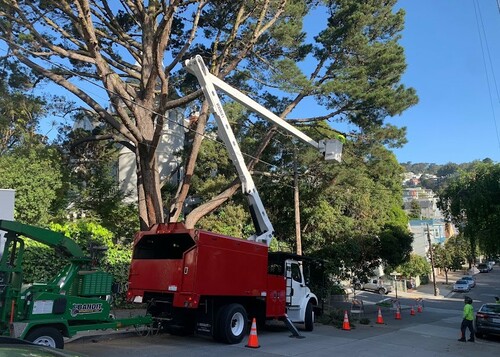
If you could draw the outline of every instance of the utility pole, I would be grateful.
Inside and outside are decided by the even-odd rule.
[[[296,242],[296,252],[298,255],[302,255],[301,233],[300,216],[299,192],[298,167],[297,162],[298,158],[297,151],[297,147],[294,150],[294,200],[295,220]]]
[[[434,296],[437,296],[437,292],[436,281],[434,265],[433,253],[430,235],[430,231],[428,223],[427,226],[427,236],[429,247],[429,251],[431,262],[432,273],[433,281],[434,292]]]

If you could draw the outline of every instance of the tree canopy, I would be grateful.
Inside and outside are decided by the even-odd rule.
[[[407,277],[414,277],[418,276],[427,275],[431,272],[431,266],[429,262],[423,257],[411,253],[409,261],[406,262],[397,267],[396,266],[396,271]]]
[[[80,112],[98,125],[93,132],[75,132],[65,138],[59,153],[64,158],[67,200],[113,231],[117,240],[130,232],[118,232],[120,227],[113,218],[129,212],[129,207],[118,205],[122,197],[111,180],[112,159],[118,142],[135,153],[136,161],[139,218],[142,229],[165,220],[164,211],[174,221],[183,219],[189,228],[196,225],[234,236],[250,235],[251,224],[235,169],[215,135],[216,129],[210,120],[208,106],[194,77],[186,73],[182,61],[200,54],[212,73],[255,99],[280,117],[289,121],[316,140],[337,136],[336,124],[349,123],[342,164],[324,163],[316,151],[294,141],[247,110],[222,97],[240,145],[250,158],[247,162],[275,228],[280,247],[294,251],[292,176],[298,174],[304,252],[331,258],[338,269],[346,267],[365,272],[383,260],[395,266],[408,258],[408,247],[411,237],[406,231],[407,218],[402,209],[401,168],[391,150],[406,143],[405,129],[388,123],[386,118],[396,116],[418,102],[415,90],[400,83],[406,66],[403,48],[399,43],[404,23],[404,10],[395,8],[396,0],[341,0],[331,1],[271,0],[239,1],[178,0],[167,2],[56,0],[11,1],[0,0],[0,38],[9,48],[9,54],[1,59],[16,83],[37,85],[49,82],[58,86],[81,105]],[[185,175],[181,186],[176,189],[163,184],[158,174],[157,150],[169,112],[174,109],[184,112],[197,112],[190,124],[183,158]],[[0,130],[17,125],[18,129],[35,127],[37,122],[16,114],[11,121],[0,118]],[[318,33],[309,33],[305,23],[319,13],[325,14]],[[195,203],[192,211],[183,210],[188,199]],[[59,188],[55,178],[47,181],[55,191]],[[20,141],[12,135],[11,143]],[[172,154],[180,148],[169,148]],[[390,252],[395,243],[399,249]]]
[[[29,68],[41,79],[48,79],[76,97],[99,120],[115,130],[116,140],[123,142],[136,154],[139,216],[143,228],[163,220],[163,205],[157,168],[156,150],[165,121],[165,112],[173,108],[186,108],[194,100],[201,99],[201,92],[182,68],[182,61],[197,54],[202,55],[212,73],[247,92],[258,93],[261,102],[285,119],[306,99],[312,100],[320,110],[310,113],[323,113],[296,120],[313,127],[325,122],[348,121],[358,128],[359,143],[367,146],[377,143],[396,147],[405,142],[404,130],[385,123],[385,117],[399,114],[418,101],[414,90],[401,84],[400,79],[406,67],[403,50],[398,42],[404,19],[404,10],[394,10],[395,0],[375,0],[367,3],[353,0],[341,0],[324,2],[289,0],[230,1],[178,0],[167,3],[163,2],[57,1],[53,0],[9,1],[0,1],[0,37],[9,47],[8,63],[21,65],[20,76],[29,73],[24,69]],[[196,135],[186,165],[186,177],[177,199],[177,207],[182,205],[189,192],[190,182],[203,136]],[[325,27],[311,41],[303,30],[304,18],[319,6],[328,15]],[[202,217],[216,208],[236,191],[234,184],[231,189],[215,196],[213,201],[199,207],[186,222],[192,226]],[[195,129],[198,134],[204,133],[208,107],[203,103]],[[275,131],[264,132],[253,156],[258,159]],[[93,82],[96,95],[86,89],[87,84]],[[248,164],[253,169],[256,159]]]
[[[63,176],[59,152],[55,148],[47,147],[42,144],[25,144],[0,156],[0,187],[5,188],[11,188],[16,190],[15,213],[15,219],[25,223],[40,225],[44,225],[50,222],[58,210],[57,202],[60,197],[60,191],[63,185]]]
[[[497,236],[500,226],[500,165],[490,162],[476,162],[470,171],[461,171],[459,176],[450,181],[447,187],[439,196],[438,207],[445,213],[446,217],[456,225],[468,242],[470,255],[466,258],[471,263],[475,262],[477,248],[489,256],[495,256],[500,254],[500,243]]]

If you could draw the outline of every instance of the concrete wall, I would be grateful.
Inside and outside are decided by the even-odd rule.
[[[14,208],[15,194],[15,190],[9,189],[0,189],[0,219],[10,220],[14,220]],[[3,251],[5,241],[4,236],[5,231],[0,231],[0,257]]]

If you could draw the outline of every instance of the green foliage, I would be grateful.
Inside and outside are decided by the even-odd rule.
[[[330,295],[346,295],[346,293],[345,289],[341,286],[337,284],[331,284],[328,290]],[[312,290],[315,291],[317,291],[317,289]]]
[[[114,281],[123,285],[124,287],[128,280],[128,274],[132,250],[130,245],[121,245],[113,243],[114,238],[112,233],[98,223],[88,220],[79,220],[79,221],[63,224],[50,224],[49,229],[62,233],[69,238],[77,243],[90,258],[91,254],[90,246],[103,246],[108,249],[101,255],[95,256],[96,260],[96,268],[101,269],[110,273],[114,276]],[[29,239],[25,239],[26,248],[24,256],[23,268],[25,273],[24,280],[27,283],[38,282],[46,282],[50,280],[69,262],[66,258],[56,253],[54,249],[38,242]],[[125,302],[125,296],[123,294],[118,297],[118,303]]]
[[[39,144],[28,144],[16,148],[3,155],[0,156],[0,187],[15,189],[15,219],[21,222],[36,225],[45,225],[50,221],[55,210],[56,202],[59,196],[59,190],[63,187],[62,176],[62,171],[60,161],[60,157],[55,149]]]
[[[67,223],[63,225],[55,223],[49,225],[49,229],[50,229],[56,232],[60,232],[74,241],[84,250],[84,252],[90,256],[90,246],[100,246],[111,247],[114,245],[113,240],[113,234],[108,230],[99,224],[87,219],[81,219],[76,221]]]
[[[62,152],[65,165],[65,196],[60,208],[66,210],[71,206],[71,213],[84,216],[100,222],[103,226],[112,231],[114,235],[115,242],[131,242],[135,232],[139,230],[139,221],[137,217],[137,205],[124,203],[127,194],[119,189],[116,170],[118,159],[118,146],[108,140],[86,140],[92,133],[83,129],[71,130],[67,129],[61,133],[57,140]],[[88,120],[92,122],[93,119],[79,113],[75,116],[75,120]],[[107,135],[104,127],[95,128],[94,133],[98,132],[103,136]]]
[[[122,288],[122,292],[115,297],[115,304],[120,305],[126,303],[126,291],[123,287],[127,286],[129,269],[132,256],[132,247],[129,245],[124,246],[116,245],[109,248],[106,253],[105,258],[102,262],[101,268],[113,275],[115,283],[119,283]]]
[[[422,212],[420,205],[417,200],[412,200],[410,203],[410,209],[409,218],[412,219],[421,219],[421,210]]]
[[[286,117],[305,99],[318,105],[311,113],[327,112],[321,117],[302,118],[303,129],[316,139],[336,136],[329,124],[346,121],[356,128],[345,146],[343,164],[323,163],[315,150],[297,144],[298,157],[289,154],[294,151],[286,137],[280,136],[266,148],[254,170],[256,181],[281,245],[293,250],[295,246],[293,192],[291,188],[294,160],[298,165],[303,247],[305,252],[331,257],[337,270],[344,268],[365,272],[378,262],[381,252],[377,237],[385,226],[406,227],[407,220],[402,209],[401,169],[389,148],[398,147],[405,143],[405,129],[384,123],[387,117],[397,115],[418,102],[415,91],[402,85],[401,77],[406,67],[403,49],[398,43],[404,22],[404,11],[395,9],[396,0],[312,2],[293,0],[282,5],[271,1],[264,10],[261,2],[207,2],[199,23],[194,23],[190,11],[167,11],[167,2],[148,2],[149,10],[160,17],[144,23],[139,16],[132,21],[134,10],[126,1],[112,8],[117,24],[98,23],[99,31],[87,30],[98,35],[99,49],[106,55],[96,56],[89,48],[95,48],[80,31],[73,31],[71,44],[64,40],[68,34],[56,31],[47,21],[56,19],[60,29],[79,29],[86,25],[78,21],[77,8],[66,7],[63,14],[48,2],[39,2],[41,9],[21,3],[5,15],[14,17],[18,14],[40,19],[36,27],[21,22],[10,32],[0,31],[28,51],[15,51],[25,63],[29,63],[30,49],[43,50],[43,41],[33,41],[35,37],[48,35],[47,42],[62,47],[59,53],[77,53],[92,60],[85,62],[64,58],[59,60],[91,81],[96,80],[93,62],[111,72],[101,84],[113,94],[118,86],[125,92],[135,94],[134,105],[116,95],[110,96],[111,109],[107,111],[94,99],[76,88],[71,92],[84,99],[97,120],[106,120],[115,128],[120,128],[119,139],[136,143],[140,161],[138,186],[148,191],[147,197],[155,197],[156,187],[148,186],[153,180],[140,181],[157,168],[149,165],[155,152],[152,123],[159,123],[160,119],[151,113],[164,113],[166,108],[181,107],[192,101],[193,78],[178,70],[177,54],[187,50],[180,58],[202,53],[212,71],[227,70],[216,74],[246,92],[254,93],[271,110]],[[123,212],[129,210],[116,204],[121,200],[110,179],[111,166],[103,158],[113,157],[112,149],[103,144],[81,146],[75,156],[78,170],[69,170],[69,202],[116,233],[115,242],[124,241],[129,231],[119,232]],[[213,141],[204,140],[194,176],[189,177],[193,196],[204,201],[213,197],[234,180],[236,172],[224,149]],[[200,222],[200,226],[230,235],[248,236],[249,217],[241,208],[245,197],[237,195],[232,203],[217,210]],[[246,153],[255,153],[271,125],[260,121],[237,105],[225,105],[241,145]],[[153,55],[167,69],[161,86],[129,78],[158,78],[157,66],[148,66],[150,50],[158,47],[151,40],[157,23],[164,23],[169,45]],[[309,41],[302,27],[304,16],[319,5],[328,16],[328,25]],[[108,14],[102,15],[102,7],[92,3],[89,10],[94,19],[108,19]],[[198,46],[189,48],[190,23],[200,29],[194,42]],[[57,82],[70,89],[68,74],[64,73]],[[142,222],[158,220],[141,211]],[[132,57],[140,66],[115,59]],[[172,21],[161,17],[168,13],[173,14]],[[302,65],[306,58],[310,65],[306,71]],[[164,49],[173,62],[166,63]],[[138,31],[145,35],[139,39],[134,36]],[[253,15],[261,12],[266,14],[258,19]],[[132,35],[139,42],[129,41]]]
[[[40,119],[45,113],[45,102],[39,97],[24,94],[24,92],[17,90],[8,87],[4,79],[0,80],[0,156],[15,148],[28,142],[35,142],[42,139],[36,132]]]
[[[431,272],[431,266],[429,262],[423,257],[419,256],[415,254],[411,254],[409,261],[402,264],[395,268],[395,270],[405,276],[410,277],[414,277],[418,276],[427,275]]]
[[[26,238],[25,243],[25,249],[23,265],[24,276],[23,279],[25,283],[42,282],[48,282],[60,272],[69,262],[66,258],[62,257],[54,251],[54,249],[43,244]]]
[[[447,187],[439,195],[438,207],[444,212],[445,216],[455,224],[467,239],[470,247],[468,259],[469,263],[474,262],[478,248],[487,255],[498,255],[500,251],[500,242],[496,234],[500,229],[500,165],[489,162],[476,162],[468,172],[462,171],[459,176],[452,179]]]
[[[223,207],[213,214],[205,216],[199,223],[203,229],[229,236],[236,237],[246,238],[252,235],[252,227],[249,215],[246,209],[239,205],[229,204]]]
[[[386,264],[391,267],[397,266],[406,262],[410,259],[410,254],[412,250],[413,235],[405,228],[398,226],[386,225],[379,235],[380,243],[380,256]]]
[[[318,318],[318,322],[319,322],[326,325],[331,325],[339,329],[341,329],[343,325],[344,315],[344,309],[334,308],[329,311],[325,312],[320,316]],[[355,324],[351,323],[350,324],[351,329],[355,329],[356,328]]]
[[[471,250],[471,246],[468,239],[462,234],[460,234],[455,236],[448,238],[445,243],[445,249],[452,254],[453,265],[453,269],[460,269],[464,263],[470,261],[473,255]]]
[[[440,165],[433,163],[415,163],[407,162],[401,164],[405,171],[421,175],[420,180],[420,186],[426,189],[430,189],[437,193],[438,193],[445,189],[449,182],[457,177],[463,171],[469,171],[480,161],[473,161],[475,162],[456,164],[451,162],[444,165]],[[484,159],[483,162],[487,163],[492,161],[489,159]],[[437,175],[436,179],[428,175]]]
[[[452,237],[447,240],[444,245],[433,245],[433,255],[434,263],[435,267],[442,268],[446,273],[451,270],[456,270],[461,269],[462,265],[465,260],[465,254],[460,249],[457,245],[457,237]]]
[[[326,70],[331,80],[323,82],[318,88],[318,96],[327,95],[323,100],[328,107],[353,109],[344,113],[347,119],[364,130],[368,130],[382,123],[383,118],[396,115],[417,102],[415,91],[404,87],[399,82],[402,73],[406,67],[403,48],[398,44],[399,34],[403,27],[404,17],[404,10],[393,11],[396,0],[385,1],[379,0],[368,3],[355,0],[341,0],[329,3],[331,15],[328,21],[328,28],[320,32],[316,39],[318,46],[315,50],[315,57],[319,60],[329,60]]]

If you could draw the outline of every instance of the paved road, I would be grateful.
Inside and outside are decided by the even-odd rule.
[[[90,357],[155,356],[187,357],[192,356],[267,356],[340,356],[393,356],[397,357],[428,356],[446,357],[457,356],[477,357],[498,355],[500,350],[500,338],[477,339],[475,343],[462,343],[458,341],[463,303],[463,294],[451,293],[446,285],[441,285],[440,296],[433,296],[433,287],[425,287],[416,292],[403,294],[399,296],[403,308],[401,320],[395,320],[393,311],[389,309],[382,309],[384,324],[375,324],[378,308],[375,303],[383,297],[381,295],[363,292],[357,295],[366,302],[365,316],[372,322],[368,325],[361,325],[352,320],[350,331],[341,330],[331,326],[316,324],[314,332],[303,332],[304,339],[289,338],[290,334],[283,326],[276,326],[271,330],[258,330],[258,341],[261,347],[257,349],[246,348],[247,339],[237,345],[224,345],[205,338],[193,336],[182,337],[165,334],[154,336],[139,336],[133,332],[78,338],[66,344],[66,349],[85,354]],[[467,294],[474,298],[474,306],[476,311],[482,303],[493,301],[493,296],[500,294],[500,266],[490,273],[477,275],[477,287]],[[424,312],[410,316],[410,307],[418,296],[424,298]],[[454,275],[450,283],[456,279]]]

